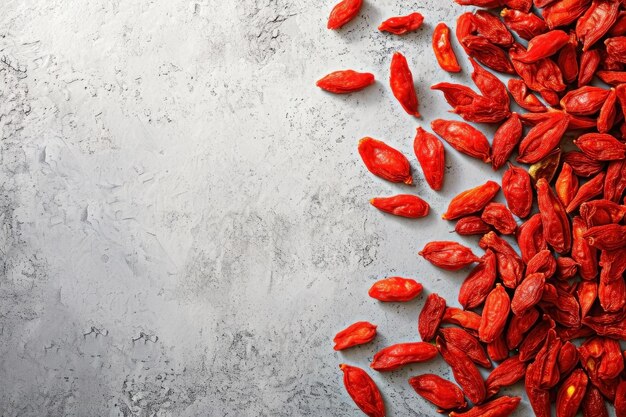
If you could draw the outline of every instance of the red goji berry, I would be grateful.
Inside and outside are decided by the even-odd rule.
[[[351,70],[343,70],[341,71],[336,71],[329,74],[317,81],[316,85],[326,91],[338,94],[345,94],[360,90],[374,83],[375,81],[374,75],[370,73],[362,73]]]
[[[342,364],[338,367],[344,372],[343,381],[348,393],[358,407],[369,417],[385,417],[386,413],[384,404],[379,390],[372,378],[362,369],[357,367]]]
[[[374,355],[370,368],[381,372],[397,370],[407,364],[425,362],[430,360],[437,356],[438,349],[432,344],[424,342],[415,342],[411,343],[402,343],[389,346],[381,350]]]
[[[377,326],[365,321],[361,321],[353,324],[338,333],[333,340],[335,344],[334,350],[341,350],[358,345],[368,343],[374,339],[376,335],[376,330]]]
[[[395,97],[407,113],[416,117],[421,117],[418,108],[418,98],[416,93],[412,75],[405,57],[397,51],[393,56],[390,69],[390,83],[391,89]]]
[[[379,31],[384,31],[392,33],[396,35],[403,35],[409,32],[415,31],[420,28],[423,22],[424,18],[420,13],[415,12],[405,16],[398,16],[390,18],[381,23],[378,28]]]
[[[425,178],[430,187],[434,190],[440,190],[443,184],[445,169],[445,152],[444,147],[440,140],[434,135],[425,131],[419,126],[413,143],[414,151],[422,169]]]
[[[449,72],[460,72],[461,70],[450,42],[450,31],[448,27],[445,23],[441,22],[435,28],[434,33],[433,31],[432,45],[436,58],[441,68]]]
[[[400,194],[392,197],[378,197],[370,200],[371,205],[384,212],[403,217],[412,218],[419,218],[427,216],[430,208],[429,204],[416,195]]]
[[[358,150],[360,155],[368,170],[375,175],[392,182],[402,182],[406,184],[411,185],[413,181],[410,170],[410,165],[406,157],[400,152],[381,141],[369,137],[365,137],[359,141]]]
[[[463,393],[459,387],[453,383],[438,376],[433,374],[423,374],[409,379],[409,383],[416,393],[443,410],[449,410],[465,408],[467,404]]]
[[[362,4],[362,0],[343,0],[334,7],[331,12],[328,20],[327,27],[329,29],[335,30],[340,28],[352,20],[359,12],[361,8]]]
[[[496,195],[500,189],[499,185],[493,181],[488,181],[484,184],[465,191],[459,194],[453,198],[442,218],[447,220],[451,220],[481,211]]]
[[[414,280],[400,277],[389,277],[375,282],[368,292],[369,296],[383,302],[405,302],[413,299],[420,295],[423,289],[422,285]]]
[[[435,336],[441,322],[446,309],[446,301],[436,293],[431,293],[427,298],[425,303],[419,315],[418,322],[418,330],[422,340],[426,342],[432,340]]]

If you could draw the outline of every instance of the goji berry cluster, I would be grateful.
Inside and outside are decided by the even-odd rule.
[[[455,0],[458,4],[499,10],[499,16],[487,10],[463,13],[456,22],[455,35],[473,66],[472,80],[478,91],[461,84],[437,83],[430,88],[442,92],[452,111],[468,122],[498,124],[491,143],[483,132],[466,122],[437,119],[430,124],[437,137],[418,126],[413,148],[426,182],[434,191],[443,188],[446,150],[438,135],[457,151],[492,165],[496,171],[508,164],[500,185],[490,180],[453,197],[442,219],[456,221],[455,230],[459,235],[478,235],[484,254],[476,255],[471,249],[455,241],[432,241],[418,254],[437,267],[452,271],[473,267],[459,289],[458,302],[463,308],[452,307],[436,293],[429,293],[417,321],[421,341],[388,346],[374,355],[371,367],[377,371],[392,371],[410,363],[429,361],[439,354],[452,370],[456,384],[433,374],[417,375],[408,381],[418,394],[453,417],[507,417],[517,408],[521,397],[496,396],[500,389],[523,380],[530,404],[536,416],[549,417],[555,401],[557,417],[573,417],[580,409],[585,417],[608,416],[607,402],[614,406],[617,417],[626,416],[626,374],[620,340],[626,340],[626,198],[626,3],[622,0]],[[390,182],[413,184],[409,160],[398,150],[368,136],[359,142],[358,150],[368,171]],[[364,413],[372,417],[385,417],[385,406],[379,390],[364,369],[342,364],[345,388]],[[396,51],[390,62],[390,89],[407,114],[419,117],[419,104],[407,59]],[[424,286],[412,279],[391,276],[374,283],[368,295],[383,302],[406,302],[420,295]],[[416,195],[402,194],[371,199],[371,204],[384,212],[411,218],[427,217],[430,205]],[[374,83],[374,75],[347,70],[335,72],[318,81],[319,87],[334,93],[350,93]],[[440,68],[454,73],[461,70],[451,45],[450,31],[444,23],[436,25],[431,42]],[[336,351],[372,341],[376,335],[376,325],[360,321],[335,335]],[[327,28],[338,29],[358,15],[362,0],[343,0],[332,10]],[[424,20],[418,12],[384,21],[378,29],[399,35],[418,29]],[[506,85],[483,66],[511,77]],[[485,381],[478,367],[492,369],[492,362],[497,363]],[[512,113],[509,95],[525,113]],[[506,204],[493,202],[501,188]],[[518,243],[516,250],[502,235],[508,235]],[[516,152],[515,161],[528,169],[510,163]]]

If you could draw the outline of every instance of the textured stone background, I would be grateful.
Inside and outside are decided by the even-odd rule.
[[[402,305],[381,305],[365,295],[373,280],[390,274],[413,276],[454,303],[463,272],[446,275],[415,255],[431,238],[452,238],[453,225],[438,219],[451,196],[488,178],[500,178],[485,165],[449,151],[446,184],[441,194],[428,190],[411,154],[414,128],[438,117],[451,117],[441,96],[427,88],[436,81],[469,79],[466,73],[452,76],[437,68],[429,45],[432,29],[440,19],[452,25],[460,10],[449,1],[368,1],[358,18],[338,33],[324,29],[332,3],[297,0],[190,1],[184,0],[4,0],[0,5],[0,255],[3,263],[0,284],[0,411],[2,416],[351,416],[360,415],[342,388],[338,364],[344,361],[366,367],[374,351],[390,343],[417,340],[416,319],[424,298]],[[355,150],[359,138],[368,135],[383,139],[411,156],[417,185],[412,188],[385,183],[366,172]],[[391,374],[373,376],[383,389],[390,416],[434,415],[434,408],[412,393],[405,380],[411,375],[429,371],[451,376],[444,363],[437,361]],[[389,59],[396,49],[405,52],[411,64],[421,102],[422,121],[406,116],[387,88]],[[369,206],[368,198],[400,192],[417,192],[433,205],[429,219],[409,221],[383,215]],[[375,72],[378,84],[351,96],[331,96],[316,89],[313,81],[328,72],[347,67]],[[342,327],[362,318],[378,323],[380,335],[375,343],[340,354],[333,352],[331,338]],[[413,11],[424,13],[427,22],[420,31],[400,39],[374,30],[384,18]],[[526,415],[530,409],[524,405],[516,415]]]

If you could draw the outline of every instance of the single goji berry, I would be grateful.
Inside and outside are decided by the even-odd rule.
[[[450,31],[448,27],[445,23],[441,22],[435,27],[434,33],[433,31],[432,45],[436,58],[441,68],[449,72],[460,72],[461,70],[450,42]]]
[[[519,354],[506,359],[491,372],[487,378],[486,383],[487,393],[487,397],[490,397],[496,394],[500,389],[500,388],[513,385],[524,377],[526,369],[526,363],[519,360]]]
[[[576,34],[578,38],[583,44],[583,51],[587,50],[608,32],[617,19],[620,5],[620,0],[593,0],[590,7],[587,10],[577,21],[576,26]]]
[[[443,338],[437,336],[436,343],[437,347],[445,362],[451,367],[455,379],[460,386],[467,397],[475,404],[479,404],[484,401],[486,394],[486,389],[484,381],[479,371],[476,366],[463,350],[457,348],[453,345],[448,344]]]
[[[511,303],[511,310],[516,315],[520,315],[535,305],[540,301],[543,294],[543,289],[545,285],[545,275],[542,273],[533,273],[526,276],[516,288]]]
[[[505,338],[507,345],[511,350],[517,348],[522,341],[526,332],[533,326],[539,317],[539,312],[536,308],[532,308],[519,315],[513,315],[506,330]]]
[[[571,231],[569,221],[565,209],[560,201],[554,194],[549,185],[544,179],[540,179],[536,184],[538,196],[538,203],[544,232],[544,236],[548,244],[554,248],[559,253],[564,253],[569,251],[571,247]]]
[[[442,323],[455,324],[460,326],[466,329],[472,333],[477,335],[478,330],[480,325],[481,317],[477,314],[473,312],[452,307],[447,307],[442,320]]]
[[[513,79],[508,80],[508,89],[516,103],[521,107],[531,112],[542,112],[546,111],[546,107],[536,96],[529,92],[527,86],[523,80]]]
[[[548,28],[544,20],[535,14],[521,11],[504,8],[500,14],[508,28],[514,31],[522,38],[526,40],[530,40],[539,35],[546,32]]]
[[[358,145],[358,150],[361,157],[368,170],[374,174],[386,180],[393,182],[401,182],[411,185],[413,181],[408,160],[402,153],[381,141],[368,137],[361,139]]]
[[[423,257],[434,265],[444,269],[454,271],[470,265],[480,260],[471,250],[471,249],[456,242],[446,241],[434,241],[426,244],[424,248],[418,253]]]
[[[609,415],[605,402],[604,398],[599,390],[593,384],[588,384],[586,393],[583,399],[582,404],[583,417],[609,417]]]
[[[590,83],[599,66],[601,59],[601,55],[598,49],[591,49],[583,52],[580,57],[580,61],[579,74],[578,79],[577,86],[580,87],[584,86]]]
[[[597,290],[598,286],[595,281],[584,280],[578,283],[577,292],[577,296],[581,309],[581,317],[586,317],[593,305],[596,300],[597,296]]]
[[[576,175],[582,177],[590,177],[602,171],[605,165],[603,162],[593,159],[581,152],[570,151],[564,154],[564,161],[569,164]]]
[[[383,302],[403,302],[412,300],[422,293],[423,285],[414,280],[400,277],[388,277],[374,283],[368,292],[369,296]]]
[[[419,105],[412,74],[409,68],[406,58],[401,53],[397,52],[392,57],[390,72],[390,83],[391,89],[395,97],[407,113],[416,117],[421,117],[418,108]]]
[[[351,70],[343,70],[330,73],[317,81],[316,85],[324,90],[332,93],[341,94],[349,93],[360,90],[374,83],[375,81],[374,75],[370,73],[362,73]]]
[[[514,74],[515,70],[507,54],[504,50],[490,42],[488,39],[482,36],[469,35],[460,40],[462,44],[469,55],[486,66],[496,71],[510,74]]]
[[[559,51],[556,61],[561,71],[564,81],[568,83],[575,81],[578,74],[578,66],[577,51],[578,41],[574,32],[570,30],[569,40]]]
[[[486,252],[481,259],[479,264],[474,268],[463,282],[459,291],[458,300],[461,305],[466,309],[476,308],[482,304],[493,287],[496,279],[496,255],[488,248]]]
[[[412,218],[419,218],[427,216],[430,208],[429,204],[416,195],[400,194],[399,195],[388,197],[378,197],[370,200],[371,205],[384,212],[403,217]]]
[[[480,216],[468,216],[462,218],[458,220],[455,226],[455,230],[457,234],[464,235],[482,235],[492,230],[490,226],[481,219]]]
[[[593,178],[581,186],[574,197],[570,202],[566,208],[567,213],[571,213],[577,209],[580,204],[593,198],[601,194],[603,190],[604,184],[604,180],[605,176],[604,172],[601,172]]]
[[[551,278],[556,272],[557,266],[557,262],[551,251],[547,250],[541,250],[527,262],[526,273],[527,276],[537,273],[541,273],[547,279]]]
[[[560,142],[562,137],[566,130],[569,123],[569,118],[566,114],[554,112],[551,117],[532,128],[519,144],[519,155],[516,161],[531,164],[537,162],[548,155],[557,147]]]
[[[562,379],[568,375],[575,368],[579,361],[578,351],[576,346],[572,343],[570,341],[566,341],[561,347],[559,351],[557,362],[559,373]]]
[[[588,229],[586,224],[581,217],[575,216],[572,221],[572,229],[573,241],[571,253],[572,257],[579,265],[579,272],[582,278],[586,280],[594,279],[598,273],[598,265],[597,250],[589,245],[584,236]]]
[[[415,342],[411,343],[401,343],[389,346],[381,350],[375,354],[370,365],[371,368],[380,372],[397,370],[407,364],[425,362],[430,360],[437,356],[437,348],[432,344],[424,342]]]
[[[510,308],[510,299],[504,288],[500,284],[496,284],[496,286],[487,297],[483,309],[479,331],[479,336],[480,340],[486,343],[490,343],[500,335],[504,329]]]
[[[533,201],[533,191],[531,187],[531,180],[529,174],[524,170],[509,163],[509,168],[502,177],[502,190],[508,206],[512,213],[521,218],[527,217],[530,213]]]
[[[583,235],[590,245],[602,250],[613,250],[620,249],[626,246],[626,226],[614,224],[606,224],[608,225],[595,226],[588,229]]]
[[[416,393],[443,410],[452,410],[465,408],[467,404],[462,391],[457,385],[434,374],[423,374],[409,379],[409,383]]]
[[[459,194],[453,198],[442,218],[447,220],[451,220],[481,211],[495,196],[501,188],[495,181],[488,181],[484,184],[465,191]]]
[[[593,159],[599,161],[606,161],[626,159],[626,144],[619,141],[613,136],[609,134],[597,133],[588,133],[580,136],[573,142],[584,154]]]
[[[431,293],[427,298],[425,303],[419,315],[418,322],[418,331],[423,341],[429,341],[434,338],[441,322],[446,309],[446,301],[436,293]]]
[[[550,28],[553,28],[567,25],[573,22],[586,11],[591,0],[558,0],[547,6],[542,10],[542,16]]]
[[[420,28],[423,22],[424,18],[420,13],[415,12],[405,16],[398,16],[390,18],[381,23],[378,27],[379,31],[384,31],[392,33],[398,35],[403,35],[409,32],[414,31]]]
[[[463,329],[451,327],[441,328],[440,333],[443,338],[448,344],[453,345],[466,353],[471,360],[478,365],[488,369],[491,368],[491,363],[484,349],[478,340],[473,336]]]
[[[568,113],[581,116],[596,114],[601,108],[611,91],[599,87],[591,86],[584,86],[574,90],[570,91],[561,99],[560,103],[563,109]]]
[[[514,43],[514,39],[513,37],[506,27],[498,17],[484,10],[477,10],[474,15],[474,24],[477,32],[486,38],[495,45],[507,47]]]
[[[328,20],[327,27],[329,29],[335,30],[340,28],[352,20],[359,12],[361,8],[362,4],[362,0],[343,0],[335,5],[331,12]]]
[[[335,344],[334,350],[341,350],[358,345],[368,343],[374,339],[376,335],[376,330],[377,326],[365,321],[357,322],[349,326],[345,329],[336,334],[333,340]]]
[[[530,40],[526,52],[521,54],[516,53],[511,57],[514,59],[528,64],[533,63],[553,55],[569,42],[569,35],[561,30],[554,30],[538,35]]]
[[[547,249],[547,243],[544,237],[541,216],[538,212],[532,216],[518,228],[516,235],[517,242],[520,249],[522,260],[526,263],[536,255],[539,251]]]
[[[556,404],[557,416],[562,417],[574,417],[577,413],[586,391],[588,381],[588,377],[582,369],[575,369],[572,373],[563,383],[561,387],[558,391]]]
[[[570,165],[566,162],[564,162],[555,183],[555,188],[556,194],[563,205],[567,207],[577,193],[579,182]]]
[[[338,366],[343,372],[343,382],[348,393],[358,407],[369,417],[386,417],[385,406],[378,388],[372,378],[362,369],[344,364]]]
[[[445,170],[445,152],[444,147],[440,140],[434,135],[418,127],[413,143],[414,151],[422,169],[425,178],[430,187],[434,190],[438,190],[442,189]]]
[[[484,209],[481,218],[486,223],[494,227],[499,232],[503,234],[513,234],[517,228],[517,224],[510,210],[502,203],[490,202]]]

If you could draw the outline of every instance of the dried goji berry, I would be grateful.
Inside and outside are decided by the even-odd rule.
[[[453,198],[442,218],[447,220],[451,220],[481,211],[495,196],[498,192],[500,187],[495,181],[488,181],[484,184],[465,191],[459,194]]]
[[[400,152],[381,141],[369,137],[365,137],[359,141],[358,150],[360,155],[368,170],[374,174],[386,180],[393,182],[402,182],[410,185],[413,181],[410,170],[410,164],[406,157]]]
[[[359,12],[361,8],[362,4],[362,0],[342,0],[341,2],[334,6],[330,14],[327,25],[327,29],[339,29],[353,19]]]
[[[450,72],[460,72],[461,70],[450,42],[450,31],[448,27],[445,23],[441,22],[435,27],[434,33],[433,31],[432,45],[436,58],[441,68]]]
[[[497,129],[494,135],[492,145],[492,166],[494,170],[497,170],[504,165],[521,139],[523,128],[521,122],[517,113],[512,113],[510,117]]]
[[[413,143],[414,151],[422,169],[426,180],[430,187],[434,190],[438,190],[442,189],[445,170],[445,152],[444,147],[440,140],[434,135],[425,131],[419,126]]]
[[[416,195],[400,194],[392,197],[379,197],[371,199],[370,202],[376,208],[384,212],[403,217],[412,218],[419,218],[427,216],[430,208],[429,204]]]
[[[443,410],[449,410],[465,408],[467,404],[463,393],[459,387],[453,383],[438,376],[433,374],[424,374],[410,378],[408,382],[415,391],[421,396]]]
[[[521,218],[527,217],[530,213],[533,201],[533,191],[531,185],[531,180],[528,172],[509,163],[509,168],[502,177],[502,190],[508,206],[512,213]]]
[[[590,83],[599,66],[601,60],[601,56],[600,52],[596,49],[590,49],[592,50],[587,50],[582,53],[580,59],[579,74],[578,79],[577,86],[580,87],[584,86]]]
[[[368,292],[369,296],[383,302],[402,302],[409,301],[421,294],[423,287],[421,284],[412,279],[397,277],[388,277],[374,283]]]
[[[432,344],[424,342],[414,342],[412,343],[402,343],[389,346],[381,350],[375,354],[370,365],[371,368],[378,371],[392,371],[398,369],[407,364],[425,362],[430,360],[437,356],[437,348]]]
[[[490,202],[484,209],[481,218],[486,223],[494,227],[499,232],[503,234],[513,234],[517,228],[517,224],[511,212],[504,204],[494,202]]]
[[[545,282],[545,275],[542,273],[532,273],[523,279],[520,284],[516,287],[514,295],[511,301],[511,309],[515,315],[520,315],[530,308],[537,304],[541,299]]]
[[[462,218],[458,220],[455,226],[455,230],[457,234],[464,235],[482,235],[491,231],[491,227],[486,223],[478,216],[468,216]]]
[[[560,201],[554,194],[549,185],[544,179],[540,179],[536,184],[538,196],[538,203],[544,232],[544,236],[548,244],[554,248],[559,253],[564,253],[569,251],[571,247],[571,231],[569,221],[565,209]]]
[[[351,70],[343,70],[330,73],[317,81],[316,85],[324,90],[338,94],[342,94],[349,93],[360,90],[374,83],[375,81],[374,75],[370,73],[362,73]]]
[[[416,93],[412,75],[405,57],[397,51],[392,58],[390,70],[390,84],[392,92],[405,111],[409,114],[417,117],[421,117],[418,108],[418,98]]]
[[[498,283],[487,297],[483,309],[479,331],[479,336],[480,340],[486,343],[490,343],[501,334],[504,329],[510,308],[510,299],[504,288]]]
[[[580,136],[573,142],[584,154],[593,159],[599,161],[606,161],[626,159],[626,144],[619,141],[613,136],[609,134],[597,133],[588,133]]]
[[[409,32],[414,31],[420,28],[423,22],[424,18],[420,13],[415,12],[405,16],[399,16],[390,18],[381,23],[378,28],[380,31],[384,31],[392,33],[398,35],[403,35]]]
[[[338,367],[344,372],[343,381],[348,393],[358,407],[369,417],[386,417],[385,406],[378,388],[372,379],[362,368],[342,364]]]
[[[546,156],[557,147],[562,137],[566,130],[569,123],[569,118],[566,114],[554,112],[551,117],[533,127],[521,141],[519,147],[519,155],[517,159],[518,162],[527,163],[531,164],[539,161]]]
[[[576,369],[563,383],[561,387],[558,391],[556,404],[557,416],[562,417],[574,417],[578,411],[579,408],[585,394],[588,381],[588,377],[582,369]]]
[[[490,149],[488,141],[484,134],[467,123],[456,121],[449,121],[437,119],[431,122],[432,129],[458,151],[479,159],[486,163],[490,163]]]
[[[440,333],[443,338],[448,344],[453,345],[466,353],[471,360],[478,365],[488,369],[491,368],[491,363],[485,351],[479,341],[473,336],[463,329],[451,327],[441,328]]]
[[[458,301],[464,308],[469,309],[476,308],[482,304],[493,287],[496,279],[496,257],[492,250],[487,249],[486,253],[481,259],[479,264],[474,268],[463,282],[459,291]]]
[[[456,242],[448,241],[434,241],[426,244],[424,248],[418,253],[434,265],[444,269],[454,271],[470,265],[480,260],[471,250],[471,249]]]
[[[593,178],[581,186],[579,188],[575,196],[570,202],[566,208],[566,212],[570,213],[576,210],[580,204],[593,198],[601,194],[604,186],[604,179],[605,175],[604,172],[601,172]]]
[[[609,417],[604,398],[601,393],[596,387],[591,384],[588,384],[586,393],[583,399],[582,404],[583,417]]]
[[[418,331],[423,341],[429,341],[433,339],[438,329],[446,309],[446,301],[436,293],[431,293],[427,298],[425,303],[419,315],[418,322]]]
[[[598,112],[609,95],[610,91],[599,87],[589,86],[584,86],[574,90],[570,91],[561,99],[560,103],[563,109],[568,113],[581,116],[594,114]]]
[[[376,335],[376,330],[377,326],[365,321],[361,321],[353,324],[338,333],[333,340],[335,344],[334,350],[341,350],[358,345],[368,343],[374,339]]]
[[[583,279],[590,280],[596,277],[598,273],[597,264],[598,266],[597,250],[589,245],[584,236],[588,229],[586,224],[581,217],[575,216],[572,221],[572,227],[573,241],[571,253],[572,258],[579,264],[579,273]]]
[[[574,174],[571,166],[566,162],[564,162],[555,183],[555,188],[556,194],[564,206],[567,206],[572,201],[578,190],[579,181],[575,174]]]
[[[441,337],[437,337],[436,342],[437,347],[445,362],[451,367],[455,379],[460,386],[467,397],[475,404],[479,404],[486,398],[486,389],[484,381],[479,371],[476,366],[466,354],[466,353],[452,345],[447,344]]]
[[[529,92],[527,87],[523,80],[513,79],[508,80],[508,89],[517,104],[526,110],[533,112],[543,112],[547,110],[545,106],[536,96]]]
[[[490,373],[486,381],[487,397],[490,397],[494,395],[503,387],[509,386],[514,384],[524,377],[526,369],[526,363],[519,360],[519,354],[506,359]]]
[[[526,40],[530,40],[539,35],[546,32],[548,28],[544,20],[535,14],[533,13],[526,13],[522,11],[503,8],[500,14],[504,22],[510,29],[514,31],[522,38]]]

